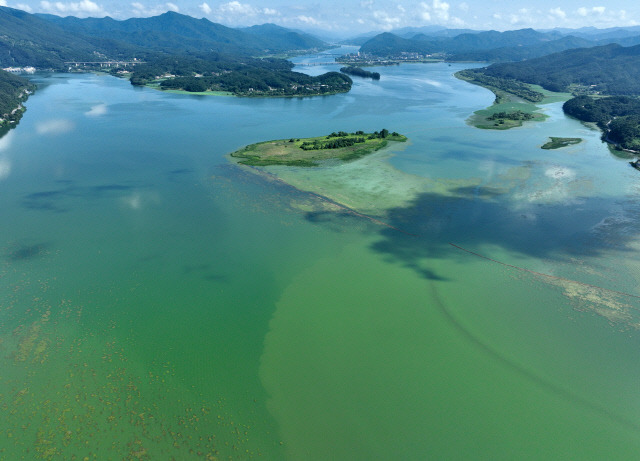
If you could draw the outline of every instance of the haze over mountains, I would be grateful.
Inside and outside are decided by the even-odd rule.
[[[110,59],[147,59],[154,55],[174,54],[196,56],[203,56],[212,52],[245,56],[261,56],[324,48],[328,46],[325,42],[309,35],[269,24],[242,29],[234,29],[202,19],[198,19],[172,12],[149,18],[135,18],[123,21],[118,21],[108,17],[82,19],[71,16],[63,18],[58,16],[39,14],[35,15],[7,7],[0,7],[0,63],[1,67],[30,65],[35,67],[61,69],[66,61],[98,61]]]
[[[360,52],[382,57],[398,55],[402,53],[433,54],[437,53],[445,54],[448,60],[457,61],[515,61],[537,57],[574,48],[583,48],[615,43],[625,46],[640,44],[640,27],[603,30],[582,29],[575,31],[566,31],[555,30],[543,32],[529,29],[502,32],[492,31],[459,31],[449,30],[447,35],[441,30],[431,31],[427,30],[411,35],[419,30],[404,30],[401,35],[391,33],[378,34],[361,44]]]

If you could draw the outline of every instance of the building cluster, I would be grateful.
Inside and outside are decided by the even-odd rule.
[[[31,74],[35,73],[36,70],[35,67],[27,66],[25,67],[11,67],[3,68],[3,70],[11,73],[18,74],[24,73]]]

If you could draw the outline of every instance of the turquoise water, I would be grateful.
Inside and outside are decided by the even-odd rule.
[[[472,459],[634,459],[640,447],[637,391],[639,228],[639,174],[599,141],[599,132],[563,116],[560,103],[543,106],[548,120],[507,131],[482,131],[466,125],[467,116],[492,102],[492,93],[451,77],[462,65],[438,64],[380,67],[381,81],[355,80],[351,93],[327,97],[270,100],[173,95],[131,87],[127,81],[96,75],[41,75],[21,124],[0,140],[0,401],[0,459]],[[407,134],[411,141],[353,163],[309,169],[269,168],[266,175],[233,165],[225,155],[249,142],[383,128]],[[582,137],[583,143],[551,152],[539,149],[549,136]],[[335,66],[302,68],[311,74],[334,70]],[[327,60],[321,56],[297,58],[298,62]]]

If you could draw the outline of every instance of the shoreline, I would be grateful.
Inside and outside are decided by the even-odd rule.
[[[496,96],[491,106],[476,111],[467,118],[467,123],[475,128],[482,129],[504,130],[522,127],[525,122],[540,122],[547,119],[548,115],[538,112],[543,109],[538,106],[570,99],[571,95],[567,93],[560,93],[552,92],[536,85],[526,84],[531,90],[541,94],[543,99],[538,102],[529,101],[509,91],[468,78],[463,77],[459,71],[453,74],[454,77],[465,82],[482,87],[490,91]],[[518,111],[532,115],[532,119],[522,120],[511,120],[507,118],[493,119],[488,118],[503,112],[506,113],[512,113]]]

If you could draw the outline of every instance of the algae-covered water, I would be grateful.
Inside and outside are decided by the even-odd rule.
[[[383,67],[381,81],[356,80],[351,93],[327,97],[270,100],[176,95],[131,87],[127,81],[97,75],[40,75],[21,124],[0,141],[0,459],[310,459],[634,459],[640,449],[638,345],[640,189],[638,173],[600,142],[598,132],[564,116],[559,102],[544,106],[546,121],[507,131],[481,131],[465,124],[468,116],[492,102],[492,93],[451,77],[462,65],[434,64]],[[309,169],[274,167],[259,170],[237,167],[225,155],[255,141],[384,128],[407,135],[411,140],[352,163]],[[540,150],[549,136],[582,138],[585,142],[557,150]],[[302,68],[311,73],[334,70],[334,66]],[[327,61],[321,56],[297,58],[296,62]]]

